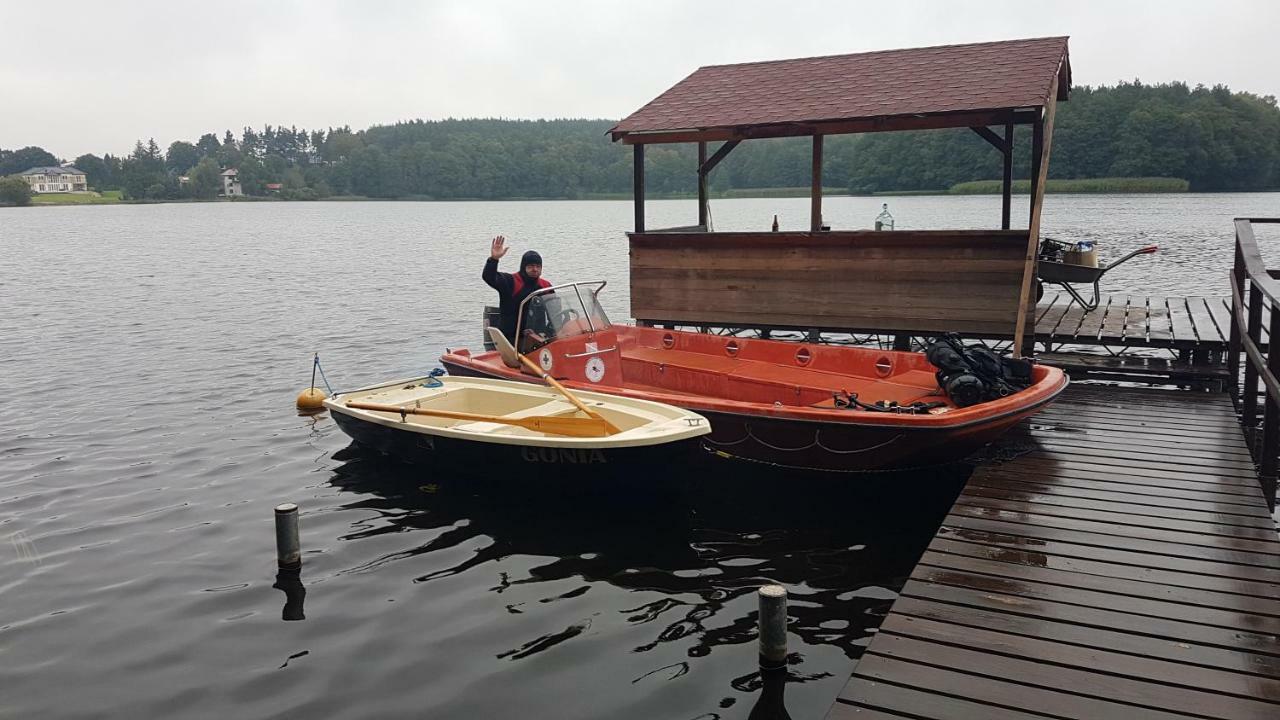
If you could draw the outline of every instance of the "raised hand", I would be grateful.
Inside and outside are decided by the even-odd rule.
[[[500,259],[506,254],[510,247],[505,246],[505,236],[499,235],[492,240],[491,247],[491,259]]]

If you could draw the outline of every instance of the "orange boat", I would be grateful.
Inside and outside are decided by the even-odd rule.
[[[858,472],[907,469],[955,461],[997,438],[1013,425],[1053,400],[1068,384],[1061,369],[1033,365],[1030,387],[996,399],[961,408],[939,388],[935,368],[922,353],[744,338],[611,324],[596,299],[605,282],[567,284],[539,291],[526,300],[516,335],[522,338],[521,349],[567,387],[661,402],[692,410],[709,418],[713,432],[701,438],[703,447],[715,455],[808,470]],[[513,347],[494,327],[489,330],[499,349],[475,354],[466,349],[448,350],[440,359],[451,374],[539,382],[521,369]]]

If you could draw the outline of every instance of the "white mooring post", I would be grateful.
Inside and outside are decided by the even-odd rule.
[[[293,503],[284,503],[275,507],[275,519],[278,566],[282,568],[293,568],[300,567],[301,561],[298,519],[298,506]]]
[[[787,648],[787,591],[782,585],[765,585],[758,590],[759,616],[759,658],[761,667],[766,668],[782,667],[786,664]]]

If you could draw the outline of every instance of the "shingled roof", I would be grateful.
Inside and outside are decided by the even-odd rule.
[[[84,175],[84,172],[72,166],[35,166],[19,174],[20,176],[37,175],[53,175],[55,176],[65,174]]]
[[[612,128],[613,139],[636,143],[779,136],[924,127],[951,127],[996,123],[994,113],[1044,107],[1057,78],[1057,100],[1066,100],[1071,84],[1067,37],[1051,37],[702,67]],[[1022,115],[1014,122],[1031,122],[1030,115]],[[845,123],[824,128],[814,124]]]

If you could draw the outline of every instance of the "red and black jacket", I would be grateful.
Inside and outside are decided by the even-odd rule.
[[[498,259],[490,258],[486,262],[481,278],[491,287],[498,291],[501,315],[500,328],[504,335],[514,343],[520,304],[534,291],[552,286],[547,280],[540,278],[535,281],[524,275],[523,270],[515,275],[497,271]]]

